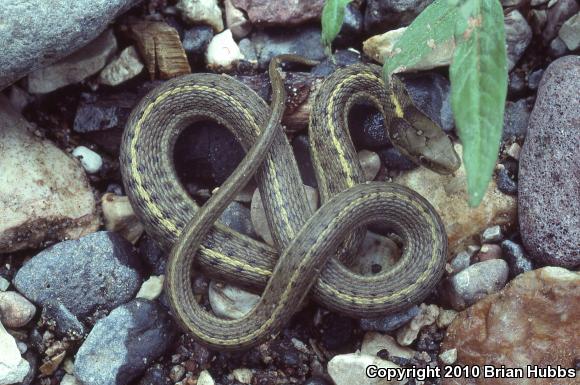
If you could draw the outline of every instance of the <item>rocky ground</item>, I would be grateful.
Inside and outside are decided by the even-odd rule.
[[[429,0],[358,0],[349,5],[332,62],[326,58],[320,39],[321,0],[286,2],[235,0],[134,0],[52,1],[30,0],[1,5],[0,41],[4,52],[0,59],[0,369],[0,384],[84,385],[335,384],[521,384],[521,379],[408,379],[401,382],[366,378],[364,368],[372,363],[380,367],[435,367],[449,364],[524,367],[528,364],[579,369],[580,361],[580,221],[580,107],[579,6],[576,0],[503,0],[510,71],[503,139],[495,176],[480,207],[468,208],[463,167],[452,176],[439,175],[408,162],[388,141],[378,112],[366,106],[355,107],[348,120],[368,180],[389,180],[409,186],[427,198],[439,212],[448,231],[450,252],[445,276],[427,301],[404,312],[377,319],[351,320],[309,302],[274,340],[242,353],[211,352],[180,332],[170,315],[162,288],[166,252],[145,234],[128,201],[121,181],[118,159],[121,134],[129,112],[144,94],[166,79],[192,72],[227,72],[269,99],[269,86],[264,70],[274,54],[292,52],[323,61],[309,72],[289,72],[285,80],[289,98],[284,120],[312,206],[318,206],[317,185],[311,165],[306,127],[311,99],[322,79],[339,66],[372,59],[387,49],[395,29],[409,24]],[[175,158],[179,176],[197,202],[203,203],[239,162],[244,152],[225,128],[206,122],[186,132],[177,146]],[[404,76],[415,102],[457,141],[449,101],[447,70],[443,68]],[[220,316],[240,317],[257,301],[257,295],[199,274],[193,277],[196,296]],[[223,223],[257,239],[272,243],[256,186],[247,186],[220,218]],[[391,238],[368,232],[357,268],[362,274],[375,274],[396,261],[398,248]],[[577,384],[578,379],[539,378],[528,384]]]

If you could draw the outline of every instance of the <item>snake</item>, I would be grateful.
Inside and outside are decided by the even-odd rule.
[[[169,251],[164,288],[173,315],[182,328],[203,345],[215,350],[243,350],[264,342],[276,335],[308,298],[333,311],[355,318],[377,317],[407,309],[426,298],[442,277],[447,254],[447,238],[441,218],[431,204],[415,191],[395,183],[366,180],[348,128],[348,113],[355,104],[370,103],[383,114],[387,133],[393,145],[413,161],[439,173],[453,173],[460,164],[449,137],[415,105],[404,83],[394,75],[388,83],[382,79],[380,66],[361,63],[339,68],[323,81],[312,103],[308,129],[312,160],[320,194],[321,207],[316,211],[310,207],[291,146],[281,124],[286,95],[281,64],[288,61],[313,66],[316,62],[292,55],[282,55],[271,60],[268,70],[272,87],[270,106],[251,89],[234,78],[224,74],[194,73],[169,80],[151,91],[135,106],[128,119],[121,142],[120,165],[124,185],[131,204],[148,235]],[[177,176],[173,151],[180,134],[187,128],[209,119],[227,128],[246,151],[246,155],[236,169],[201,207],[191,196]],[[209,276],[262,292],[258,303],[241,319],[226,319],[215,316],[196,301],[192,288],[193,269],[199,269]],[[218,217],[252,177],[256,180],[274,243],[270,245],[240,233],[220,223]],[[368,225],[378,223],[396,234],[402,245],[401,256],[395,265],[375,275],[362,275],[350,269]]]

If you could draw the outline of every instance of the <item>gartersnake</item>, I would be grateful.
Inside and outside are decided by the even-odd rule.
[[[124,133],[121,151],[121,170],[130,201],[149,234],[171,251],[166,273],[166,292],[177,321],[200,342],[218,349],[245,349],[269,338],[289,319],[312,288],[311,297],[328,308],[355,317],[370,317],[401,310],[425,298],[441,277],[446,256],[447,238],[439,216],[424,198],[407,188],[392,183],[366,182],[346,124],[349,108],[358,102],[370,102],[383,112],[391,141],[412,159],[439,172],[452,172],[460,165],[448,137],[415,107],[400,81],[394,78],[387,91],[378,67],[359,64],[338,70],[325,80],[315,98],[310,119],[309,136],[322,205],[315,213],[311,212],[292,150],[280,126],[285,96],[282,80],[274,62],[270,66],[273,95],[272,111],[262,99],[250,89],[229,76],[212,74],[193,74],[168,81],[148,94],[133,110]],[[173,163],[173,147],[180,133],[195,121],[212,120],[224,125],[249,152],[236,170],[201,209],[178,181]],[[239,320],[223,320],[212,315],[196,303],[191,288],[191,273],[194,257],[198,266],[212,276],[249,287],[264,288],[260,301],[249,314]],[[392,269],[373,276],[362,276],[352,272],[339,261],[349,261],[361,240],[362,226],[374,221],[382,221],[403,240],[403,255]],[[258,168],[255,175],[265,208],[275,247],[254,240],[215,222],[225,207]],[[305,62],[299,58],[287,56],[279,59]]]

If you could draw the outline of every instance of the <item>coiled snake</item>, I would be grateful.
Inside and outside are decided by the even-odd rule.
[[[392,183],[366,182],[345,119],[352,104],[369,101],[383,113],[391,142],[410,158],[438,172],[451,172],[458,167],[458,159],[447,136],[414,106],[402,83],[394,77],[387,90],[377,66],[357,64],[338,70],[325,80],[315,98],[310,118],[309,136],[322,205],[315,213],[311,212],[292,150],[280,124],[285,98],[283,82],[276,63],[283,60],[314,64],[304,59],[287,55],[273,60],[269,69],[273,92],[271,108],[252,90],[229,76],[212,74],[192,74],[168,81],[148,94],[133,110],[124,133],[121,151],[121,169],[126,189],[135,211],[151,236],[171,251],[167,267],[165,289],[174,314],[179,323],[200,342],[216,349],[244,349],[262,342],[278,331],[298,309],[310,290],[312,298],[329,309],[355,317],[371,317],[402,310],[425,298],[441,277],[446,256],[447,238],[439,216],[424,198],[407,188]],[[173,161],[173,147],[180,133],[191,124],[201,120],[212,120],[226,126],[247,151],[246,156],[231,176],[200,209],[177,179]],[[263,288],[261,299],[251,312],[238,320],[225,320],[212,315],[195,302],[191,287],[191,274],[195,261],[197,266],[212,276],[250,287]],[[271,247],[241,234],[215,222],[229,202],[254,174],[264,203],[275,246]],[[378,220],[391,229],[403,240],[403,255],[392,269],[373,276],[356,275],[341,262],[349,262],[361,241],[365,225]]]

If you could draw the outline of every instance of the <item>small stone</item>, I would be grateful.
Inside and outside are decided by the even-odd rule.
[[[172,385],[174,384],[167,375],[166,370],[158,365],[153,366],[149,367],[137,385]]]
[[[518,95],[517,96],[522,94],[526,89],[525,81],[525,77],[522,71],[515,70],[509,73],[509,77],[508,88],[510,96]],[[509,102],[507,102],[505,111],[507,114],[509,106]],[[527,122],[526,124],[523,130],[527,129]],[[505,120],[504,122],[504,131],[505,129]],[[517,127],[524,126],[522,125]]]
[[[143,283],[136,296],[136,298],[141,298],[151,300],[157,299],[160,295],[163,289],[164,275],[159,276],[152,276]]]
[[[380,169],[381,161],[378,155],[374,152],[367,150],[362,150],[358,152],[359,161],[363,170],[364,176],[365,176],[365,180],[370,181],[374,180]]]
[[[507,49],[508,65],[508,70],[513,69],[515,65],[519,60],[530,43],[532,39],[532,30],[521,13],[517,10],[513,10],[505,16],[504,20],[505,26],[505,33]]]
[[[63,363],[63,368],[67,374],[72,374],[74,373],[74,363],[71,358],[66,358]]]
[[[225,0],[224,5],[226,17],[226,23],[227,29],[230,29],[234,38],[241,39],[247,36],[250,32],[252,28],[252,24],[241,10],[237,8],[233,5],[232,0]]]
[[[454,309],[458,310],[462,310],[480,300],[486,296],[502,289],[506,283],[508,278],[508,267],[506,262],[501,259],[494,259],[476,263],[448,279],[447,290],[447,294]]]
[[[529,13],[529,18],[534,35],[541,35],[542,32],[547,22],[547,11],[544,9],[532,9]]]
[[[134,46],[129,46],[123,50],[119,56],[111,61],[99,74],[99,82],[106,85],[115,86],[133,78],[141,73],[144,67]]]
[[[438,316],[436,322],[438,328],[445,328],[450,325],[453,320],[454,320],[458,313],[458,312],[452,309],[440,309],[439,315]]]
[[[320,19],[322,9],[324,0],[302,1],[279,1],[257,0],[232,0],[232,4],[236,7],[246,12],[251,23],[258,26],[293,26]]]
[[[386,130],[383,115],[374,107],[362,105],[354,105],[349,114],[349,126],[354,145],[366,149],[379,149],[392,146]]]
[[[220,32],[224,29],[221,10],[218,4],[217,0],[181,0],[177,3],[176,7],[185,22],[192,24],[192,25],[202,23],[212,26],[215,32]]]
[[[502,165],[499,165],[498,167],[496,176],[498,189],[503,193],[509,195],[517,195],[518,189],[518,184],[510,174],[508,170]]]
[[[521,146],[518,143],[514,142],[507,148],[506,153],[508,155],[514,159],[518,160],[520,155],[521,150]]]
[[[240,60],[244,59],[239,47],[233,39],[232,32],[228,29],[213,37],[208,46],[205,56],[208,68],[215,70],[225,71],[233,69],[234,65]]]
[[[400,346],[392,336],[375,332],[367,332],[364,336],[361,348],[361,353],[373,356],[376,356],[381,350],[385,350],[389,353],[389,357],[398,357],[410,359],[414,356],[416,352],[409,348]]]
[[[0,356],[0,384],[12,384],[21,382],[27,375],[30,369],[30,365],[26,360],[22,358],[15,339],[5,329],[0,321],[0,350],[2,353]]]
[[[498,225],[491,227],[485,229],[482,235],[482,241],[485,242],[497,242],[501,241],[503,237],[501,229],[502,228]]]
[[[392,266],[394,266],[401,253],[400,249],[394,241],[388,237],[377,234],[367,230],[364,240],[357,253],[357,259],[353,268],[358,271],[363,275],[374,275]]]
[[[60,385],[81,385],[81,384],[75,376],[70,374],[65,374],[62,379],[60,383]]]
[[[536,90],[538,87],[542,78],[544,71],[543,69],[539,69],[530,73],[528,77],[528,88],[531,90]]]
[[[39,69],[28,75],[28,91],[32,93],[48,93],[68,85],[80,82],[92,75],[100,71],[117,50],[117,43],[113,31],[109,29],[103,33],[93,41],[84,47],[58,62],[47,67]]]
[[[86,329],[83,323],[62,304],[55,301],[46,301],[43,306],[41,318],[44,324],[54,326],[54,329],[59,337],[66,337],[67,339],[76,341],[82,339],[86,333]]]
[[[522,246],[510,240],[506,240],[501,243],[501,248],[503,252],[503,257],[506,261],[508,265],[510,278],[514,278],[520,274],[530,271],[534,268],[532,263],[526,255]]]
[[[524,99],[521,99],[515,102],[510,101],[506,102],[502,139],[504,140],[512,138],[515,139],[522,139],[526,136],[528,122],[531,110],[528,106],[528,102]]]
[[[0,292],[0,320],[2,324],[9,328],[19,328],[28,324],[32,319],[36,313],[36,309],[34,305],[24,297],[16,292],[10,291],[8,292]]]
[[[187,54],[190,61],[195,61],[204,55],[208,46],[214,35],[213,30],[210,26],[198,25],[184,31],[182,42],[182,46]]]
[[[6,279],[5,278],[0,276],[0,292],[4,292],[9,288],[10,284],[10,282]]]
[[[92,174],[98,173],[103,165],[103,161],[100,155],[92,150],[84,146],[78,146],[73,150],[72,155],[80,160],[81,164],[87,173]]]
[[[577,49],[580,45],[580,12],[574,15],[567,20],[562,26],[559,31],[558,35],[566,45],[568,49],[572,51]]]
[[[246,368],[240,368],[238,369],[234,369],[232,373],[235,379],[239,382],[245,384],[251,384],[252,380],[253,374],[251,370]]]
[[[437,319],[440,309],[435,305],[427,305],[423,303],[420,306],[420,312],[413,319],[398,330],[397,329],[396,338],[398,343],[403,346],[408,346],[415,341],[421,329],[425,326],[433,325]]]
[[[260,298],[260,296],[246,291],[235,286],[211,281],[210,283],[208,295],[213,312],[218,316],[228,319],[239,319],[245,315],[256,305]]]
[[[197,380],[197,385],[215,385],[215,383],[211,375],[207,370],[203,370],[199,375],[198,379]]]
[[[400,381],[374,378],[370,378],[367,374],[367,368],[373,365],[380,369],[386,370],[399,368],[399,366],[389,361],[384,360],[374,356],[357,353],[350,353],[348,354],[340,354],[333,357],[328,363],[328,373],[336,385],[350,385],[354,384],[363,385],[372,385],[377,384],[386,385],[395,384],[399,385],[405,383]]]
[[[501,247],[496,244],[483,244],[475,259],[476,262],[481,262],[489,260],[501,258],[502,256]]]
[[[378,33],[397,26],[410,24],[421,11],[429,5],[429,1],[421,0],[397,0],[393,1],[377,0],[368,0],[365,13],[365,31],[371,33]]]
[[[542,38],[545,45],[558,35],[558,33],[562,26],[566,21],[580,10],[580,6],[576,0],[560,0],[556,1],[552,1],[547,8],[547,22],[545,27],[542,32]]]
[[[132,243],[135,244],[144,232],[144,228],[143,226],[135,214],[127,196],[119,196],[111,193],[107,193],[102,196],[101,203],[105,224],[105,228],[109,231],[117,232]]]
[[[251,237],[256,238],[257,236],[252,224],[250,209],[239,203],[234,201],[229,204],[218,219],[218,221],[234,230]]]
[[[563,40],[561,38],[557,37],[550,42],[550,44],[548,50],[549,55],[554,58],[558,58],[565,55],[568,51],[567,47]]]
[[[450,365],[454,364],[457,360],[457,349],[453,348],[454,349],[450,349],[443,352],[439,355],[439,359],[445,364]]]
[[[329,382],[324,379],[320,377],[309,377],[304,383],[304,385],[331,385]]]
[[[383,317],[367,319],[360,319],[360,326],[362,330],[369,331],[391,332],[404,325],[420,313],[420,310],[418,306],[413,306],[408,309],[397,313],[388,315]]]
[[[180,381],[185,375],[186,370],[183,366],[179,365],[174,365],[170,370],[169,375],[170,379],[175,382]]]
[[[451,261],[450,264],[452,268],[452,273],[454,274],[461,271],[465,269],[470,266],[471,260],[471,256],[468,252],[464,251],[460,251]]]
[[[165,272],[167,254],[156,241],[146,234],[142,237],[141,237],[137,244],[138,252],[140,258],[155,275],[163,275]]]

